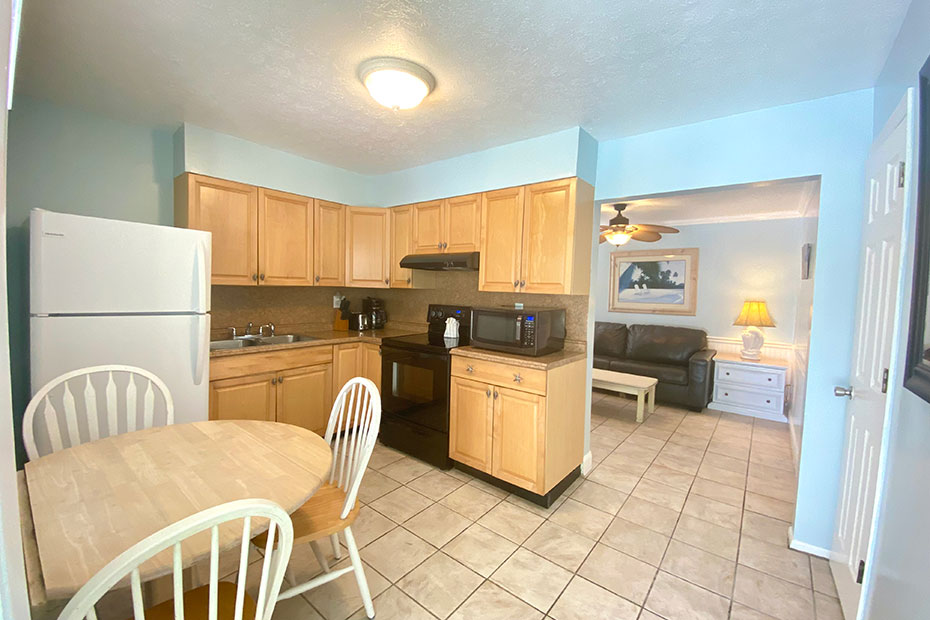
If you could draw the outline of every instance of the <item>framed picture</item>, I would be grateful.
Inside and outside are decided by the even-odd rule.
[[[611,265],[609,311],[614,312],[685,315],[696,315],[698,264],[699,249],[695,248],[631,251],[620,251],[611,253]]]
[[[905,381],[905,387],[930,403],[930,323],[930,309],[927,304],[930,293],[930,117],[930,58],[920,71],[919,88],[919,112],[917,183],[917,215],[916,248]]]

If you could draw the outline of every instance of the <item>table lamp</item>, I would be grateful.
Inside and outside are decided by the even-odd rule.
[[[761,349],[764,343],[764,335],[760,327],[775,327],[774,323],[769,315],[765,301],[759,300],[746,300],[743,305],[741,311],[734,324],[747,327],[742,334],[743,347],[740,352],[741,359],[757,361],[761,359]]]

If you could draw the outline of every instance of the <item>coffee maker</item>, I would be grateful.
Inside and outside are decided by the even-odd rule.
[[[363,313],[370,316],[370,325],[372,329],[380,329],[384,328],[387,320],[386,312],[384,308],[384,300],[377,298],[367,297],[362,299],[362,305]]]

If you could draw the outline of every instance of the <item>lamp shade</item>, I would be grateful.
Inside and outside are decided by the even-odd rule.
[[[775,325],[773,321],[769,315],[765,301],[757,300],[745,301],[739,315],[734,322],[734,325],[745,326],[768,327],[774,327]]]

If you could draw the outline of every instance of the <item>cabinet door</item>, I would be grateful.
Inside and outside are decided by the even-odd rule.
[[[444,252],[471,252],[478,251],[480,242],[480,212],[481,194],[473,194],[444,200]]]
[[[349,379],[362,375],[362,343],[352,343],[350,344],[342,344],[334,346],[333,357],[333,383],[332,398],[335,399],[339,391]]]
[[[263,285],[298,285],[309,286],[313,284],[313,200],[307,197],[264,189],[260,189],[258,207],[258,229],[259,283]]]
[[[346,219],[345,206],[340,204],[319,200],[314,200],[314,209],[313,240],[314,264],[314,284],[320,286],[341,286],[345,284],[346,253],[345,248],[345,223]]]
[[[450,418],[449,455],[452,459],[485,472],[491,473],[492,459],[492,444],[493,410],[491,392],[493,388],[487,384],[452,376],[450,383]]]
[[[437,200],[413,205],[414,253],[423,254],[439,253],[443,251],[443,235],[444,231],[443,220],[443,200]]]
[[[212,232],[212,283],[224,285],[255,285],[258,280],[258,247],[257,217],[258,189],[252,186],[196,175],[189,175],[187,179],[187,227]]]
[[[567,179],[532,185],[526,187],[523,225],[521,291],[529,293],[565,294],[571,293],[574,228],[575,179]]]
[[[332,364],[321,364],[312,366],[293,369],[278,373],[276,392],[276,421],[300,426],[324,436],[333,400],[332,389]]]
[[[493,457],[491,474],[495,477],[539,494],[544,483],[544,453],[543,448],[545,413],[545,397],[538,395],[507,388],[493,387]]]
[[[519,288],[522,247],[524,196],[524,187],[517,187],[483,193],[481,213],[481,239],[480,246],[481,258],[479,268],[479,291],[513,292]]]
[[[390,284],[391,288],[411,288],[411,270],[402,268],[399,264],[402,258],[413,253],[413,242],[412,213],[413,209],[411,205],[391,208],[391,257]]]
[[[381,387],[381,351],[379,345],[368,343],[362,344],[362,371],[361,375],[369,379],[373,382],[380,393]]]
[[[215,381],[210,382],[209,409],[209,420],[226,420],[239,419],[269,421],[275,421],[275,374],[271,373],[260,374]]]
[[[347,265],[346,282],[348,286],[371,288],[387,288],[390,283],[390,262],[389,209],[348,207],[346,211]]]

